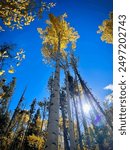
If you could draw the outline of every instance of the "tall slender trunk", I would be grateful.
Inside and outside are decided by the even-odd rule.
[[[85,134],[86,138],[87,139],[86,144],[89,150],[90,146],[90,140],[88,130],[87,122],[86,121],[85,114],[83,110],[83,106],[81,98],[79,93],[79,89],[78,88],[78,93],[79,101],[80,109],[82,118],[84,129]]]
[[[72,98],[73,98],[73,100],[75,109],[76,119],[77,124],[78,134],[79,140],[80,150],[83,150],[82,135],[81,134],[79,122],[78,112],[78,108],[76,103],[76,99],[74,98],[74,94]]]
[[[9,131],[10,133],[10,128],[19,110],[21,104],[24,98],[24,93],[25,95],[26,89],[27,88],[26,86],[19,101],[17,106],[11,119],[9,123],[5,134],[8,135]]]
[[[18,146],[16,142],[16,140],[18,136],[20,130],[23,126],[24,122],[22,121],[26,118],[24,116],[24,119],[22,119],[22,115],[21,114],[20,120],[17,124],[16,128],[14,132],[14,135],[12,137],[13,141],[11,145],[10,146],[9,150],[13,150],[17,147],[14,147],[17,145]]]
[[[96,99],[90,91],[89,89],[81,78],[79,74],[80,80],[80,82],[82,86],[84,91],[84,95],[87,96],[88,99],[90,104],[92,107],[96,116],[98,113],[93,103],[94,102],[95,102],[96,106],[98,107],[100,111],[103,115],[105,117],[106,121],[110,128],[108,128],[111,135],[112,135],[112,131],[113,127],[112,123],[108,117],[107,116],[105,112],[97,101]],[[93,102],[92,101],[93,99]]]
[[[92,101],[93,100],[101,112],[104,116],[106,120],[106,121],[110,127],[111,128],[110,132],[112,135],[112,131],[113,127],[112,123],[108,117],[107,118],[106,114],[100,105],[97,101],[96,99],[91,92],[82,79],[79,73],[78,72],[76,65],[74,61],[74,60],[75,59],[73,55],[71,61],[72,59],[72,65],[75,73],[78,77],[82,87],[86,95],[86,96],[90,96],[87,98],[91,98],[88,100]]]
[[[46,101],[44,102],[43,115],[41,127],[41,133],[42,131],[42,130],[45,118],[46,108]]]
[[[10,88],[9,92],[10,96],[7,103],[7,107],[5,111],[7,113],[9,111],[9,107],[11,102],[11,98],[13,94],[15,88],[16,82],[16,78],[14,76],[10,84]]]
[[[68,141],[68,135],[67,137],[68,134],[66,126],[66,121],[67,115],[66,117],[67,112],[66,107],[66,97],[67,96],[63,95],[63,92],[61,95],[60,102],[62,115],[63,121],[63,128],[64,140],[64,144],[65,150],[70,150],[69,144]]]
[[[69,127],[70,141],[70,150],[75,150],[76,148],[76,146],[74,134],[74,127],[73,129],[74,125],[73,127],[73,122],[71,114],[70,103],[70,96],[69,87],[68,76],[66,66],[65,69],[65,77],[66,83],[65,81],[66,85],[66,92],[67,96],[66,94],[67,98],[67,108],[69,120]]]
[[[56,62],[56,67],[54,81],[54,88],[51,101],[50,106],[50,111],[49,118],[48,127],[47,142],[45,148],[47,150],[58,150],[58,142],[59,126],[59,110],[60,94],[59,96],[60,92],[60,38],[59,36],[58,47]]]
[[[54,74],[52,74],[52,75],[49,79],[48,84],[48,88],[50,92],[50,99],[49,97],[50,101],[49,99],[50,102],[48,104],[48,114],[47,123],[48,121],[47,126],[47,130],[48,128],[49,121],[50,115],[50,104],[52,100],[54,87]]]
[[[29,119],[27,123],[27,126],[24,132],[23,133],[22,140],[21,138],[21,143],[19,145],[19,149],[24,149],[25,144],[25,140],[24,140],[28,134],[28,129],[29,131],[30,125],[31,123],[33,118],[33,114],[35,110],[36,101],[36,97],[32,102],[31,107],[29,113]]]

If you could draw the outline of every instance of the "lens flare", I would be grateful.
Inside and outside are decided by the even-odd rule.
[[[83,108],[84,113],[88,114],[90,110],[90,106],[87,104],[85,104],[84,103]]]

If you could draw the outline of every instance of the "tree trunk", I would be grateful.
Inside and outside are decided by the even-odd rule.
[[[67,115],[66,102],[66,97],[65,94],[64,96],[62,92],[60,100],[61,108],[62,115],[63,121],[63,128],[64,140],[64,144],[65,150],[70,150],[70,149],[68,141],[68,134],[66,126],[66,120],[67,116],[65,115]]]
[[[78,108],[76,104],[76,101],[73,94],[73,99],[75,110],[76,117],[77,127],[79,139],[80,150],[83,150],[82,135],[81,134],[79,122],[78,112]]]
[[[76,150],[76,146],[74,134],[74,127],[73,129],[74,125],[73,127],[73,121],[71,116],[70,103],[70,99],[69,88],[68,77],[66,69],[65,70],[66,84],[66,92],[67,96],[66,94],[67,98],[67,108],[69,120],[69,127],[70,141],[70,150]]]
[[[60,92],[60,84],[59,86],[60,82],[60,37],[58,43],[58,48],[56,60],[56,67],[54,81],[54,89],[52,95],[52,97],[50,105],[50,110],[48,126],[47,142],[45,148],[47,150],[58,150],[58,142],[59,126],[59,110],[60,94],[59,96]]]
[[[16,108],[10,121],[6,130],[6,131],[5,135],[9,135],[7,134],[9,133],[11,129],[10,129],[13,122],[14,121],[17,114],[20,108],[20,106],[22,102],[24,99],[24,95],[26,91],[27,86],[26,88],[25,86],[25,88],[20,99]]]
[[[112,123],[108,117],[106,115],[104,111],[100,105],[97,101],[96,99],[91,92],[82,79],[77,69],[75,62],[74,63],[75,59],[73,55],[72,56],[72,60],[71,58],[72,62],[72,65],[75,73],[78,77],[80,81],[82,87],[86,95],[86,96],[90,96],[87,98],[90,98],[91,103],[92,101],[93,100],[99,109],[100,111],[104,116],[106,120],[106,121],[110,127],[111,130],[110,131],[111,135],[112,133],[113,126]]]
[[[89,139],[88,126],[87,126],[87,122],[86,122],[85,114],[83,110],[83,104],[82,104],[82,100],[81,100],[80,94],[79,94],[79,104],[80,104],[80,111],[81,111],[82,120],[83,120],[84,131],[85,131],[86,139],[87,139],[86,145],[87,145],[88,149],[89,150],[90,147],[90,138]],[[78,90],[79,91],[79,90]],[[78,93],[79,93],[79,92]]]
[[[46,108],[46,102],[45,100],[44,104],[43,108],[44,106],[43,111],[43,115],[41,127],[41,133],[42,131],[45,118]]]

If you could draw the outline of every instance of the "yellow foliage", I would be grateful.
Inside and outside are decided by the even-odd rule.
[[[42,15],[44,9],[46,8],[48,9],[55,6],[55,4],[53,3],[46,4],[46,3],[40,0],[39,1],[37,0],[3,0],[5,1],[0,1],[0,17],[5,25],[9,27],[10,28],[14,29],[15,28],[22,29],[22,26],[25,25],[30,25],[31,22],[34,21],[35,17],[37,16],[41,16],[41,13]]]
[[[34,149],[35,148],[39,150],[42,150],[45,143],[44,139],[42,137],[38,136],[36,136],[33,134],[34,135],[29,135],[27,138],[28,143],[31,149],[32,147]]]
[[[12,74],[14,73],[14,69],[11,65],[10,68],[8,71],[11,75]]]
[[[27,10],[28,6],[29,7],[31,0],[26,0],[28,1],[23,0],[19,1],[20,0],[13,1],[9,0],[5,0],[5,2],[1,2],[0,5],[0,18],[2,18],[4,24],[9,27],[14,28],[16,26],[18,28],[22,26],[22,22],[26,22],[23,24],[27,23],[30,24],[31,20],[32,22],[34,17],[29,14]]]
[[[108,20],[104,20],[101,26],[99,26],[99,31],[98,29],[97,33],[102,33],[101,39],[102,41],[106,41],[106,43],[108,43],[112,44],[113,42],[113,13],[110,13],[109,18]]]
[[[29,114],[25,114],[27,113],[23,114],[22,119],[24,123],[27,123],[29,120]]]
[[[38,117],[36,121],[36,123],[37,127],[41,127],[42,123],[42,120]]]
[[[82,84],[76,84],[75,87],[75,92],[81,94],[82,96],[83,92],[83,89],[81,85]]]
[[[4,74],[5,71],[4,70],[0,70],[0,76]]]
[[[0,93],[0,99],[3,98],[6,93],[4,92],[5,93]]]
[[[4,63],[2,64],[7,64],[11,66],[10,67],[9,69],[7,66],[5,70],[5,65],[2,65],[2,69],[0,71],[0,76],[2,76],[5,72],[5,75],[8,70],[8,73],[12,74],[16,71],[14,69],[15,67],[15,63],[17,67],[18,66],[19,66],[23,60],[24,58],[25,60],[26,56],[24,50],[22,48],[17,52],[15,56],[13,56],[10,52],[9,54],[8,50],[4,50],[3,52],[2,47],[0,53],[0,58]],[[12,58],[13,62],[12,60],[11,65],[9,63],[9,62]]]
[[[51,58],[55,56],[55,54],[58,50],[59,43],[60,41],[60,54],[61,52],[63,59],[66,55],[66,53],[65,49],[66,49],[68,44],[71,43],[72,47],[72,49],[75,49],[76,47],[76,42],[79,37],[78,32],[76,32],[74,28],[70,27],[70,24],[66,22],[64,18],[68,15],[65,14],[61,16],[57,17],[52,14],[50,14],[49,17],[50,20],[47,20],[46,22],[48,26],[47,26],[45,30],[43,30],[40,28],[37,29],[41,36],[40,36],[43,40],[43,45],[42,52],[46,59],[47,58]]]

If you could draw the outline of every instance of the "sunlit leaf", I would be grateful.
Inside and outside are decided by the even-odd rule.
[[[13,74],[14,73],[14,69],[13,66],[10,66],[10,70],[9,68],[8,73]]]
[[[24,60],[26,56],[24,53],[22,57]]]
[[[8,58],[10,56],[7,55],[3,55],[4,58]]]
[[[16,66],[20,66],[20,62],[18,62],[17,61]]]
[[[6,72],[4,70],[0,70],[0,76],[4,74]]]

